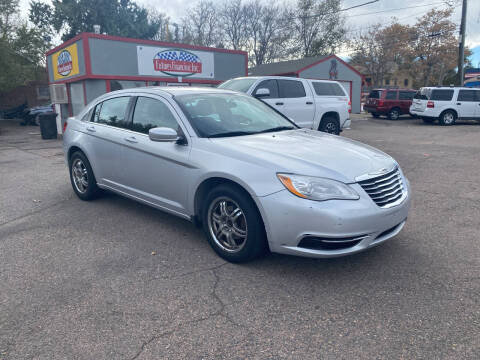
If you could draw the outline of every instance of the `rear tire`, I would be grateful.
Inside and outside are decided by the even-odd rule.
[[[340,135],[340,127],[339,123],[337,119],[331,116],[327,116],[321,120],[318,130],[324,132],[336,135]]]
[[[456,123],[456,115],[454,111],[450,110],[446,110],[440,114],[439,121],[440,125],[445,126],[450,126]]]
[[[88,201],[93,199],[97,197],[100,189],[98,188],[97,183],[90,164],[88,160],[82,152],[78,151],[73,153],[69,161],[70,178],[73,189],[76,194],[81,200]]]
[[[202,219],[203,227],[209,243],[215,252],[224,259],[230,262],[238,263],[250,261],[264,253],[268,247],[266,238],[264,225],[259,212],[253,200],[242,190],[227,184],[223,184],[213,188],[206,197],[202,212]]]
[[[400,116],[400,110],[398,108],[394,108],[390,110],[387,115],[389,120],[398,120],[398,119]]]

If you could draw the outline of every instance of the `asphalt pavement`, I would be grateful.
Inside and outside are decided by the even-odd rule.
[[[12,121],[0,121],[0,359],[385,359],[480,359],[480,123],[466,123],[451,127],[442,127],[407,118],[396,121],[357,116],[343,135],[379,148],[397,159],[412,184],[413,202],[407,225],[397,237],[376,248],[350,257],[316,260],[271,254],[251,263],[239,265],[226,263],[211,250],[201,231],[188,222],[116,195],[108,194],[92,202],[82,202],[72,192],[59,140],[41,140],[38,127],[20,127]]]

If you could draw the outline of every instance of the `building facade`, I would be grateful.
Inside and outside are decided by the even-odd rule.
[[[333,80],[337,81],[343,85],[350,97],[352,104],[352,112],[356,113],[360,113],[361,107],[361,96],[363,77],[361,73],[351,66],[335,55],[323,56],[309,57],[300,59],[267,64],[263,64],[249,70],[249,76],[266,76],[270,75],[299,77],[303,78],[323,80]]]
[[[48,78],[52,93],[57,92],[56,88],[66,92],[65,100],[57,106],[61,119],[78,114],[90,101],[107,92],[121,89],[145,86],[179,85],[188,86],[214,86],[230,78],[247,75],[247,52],[178,44],[89,33],[81,33],[70,40],[47,52]],[[59,99],[59,95],[51,98]]]

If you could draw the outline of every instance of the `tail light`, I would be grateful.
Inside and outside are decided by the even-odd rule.
[[[63,127],[63,133],[65,133],[68,123],[69,122],[65,121]]]
[[[427,104],[427,108],[434,108],[434,102],[432,101],[428,101]]]
[[[351,113],[351,102],[349,99],[348,106],[348,112]]]

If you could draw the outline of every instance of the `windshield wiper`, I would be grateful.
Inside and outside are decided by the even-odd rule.
[[[277,132],[278,131],[291,130],[295,129],[295,127],[289,126],[281,126],[273,128],[263,130],[257,133]]]
[[[208,138],[209,138],[228,137],[250,135],[257,133],[255,132],[237,131],[230,131],[232,132],[216,133],[218,134],[209,135]]]

